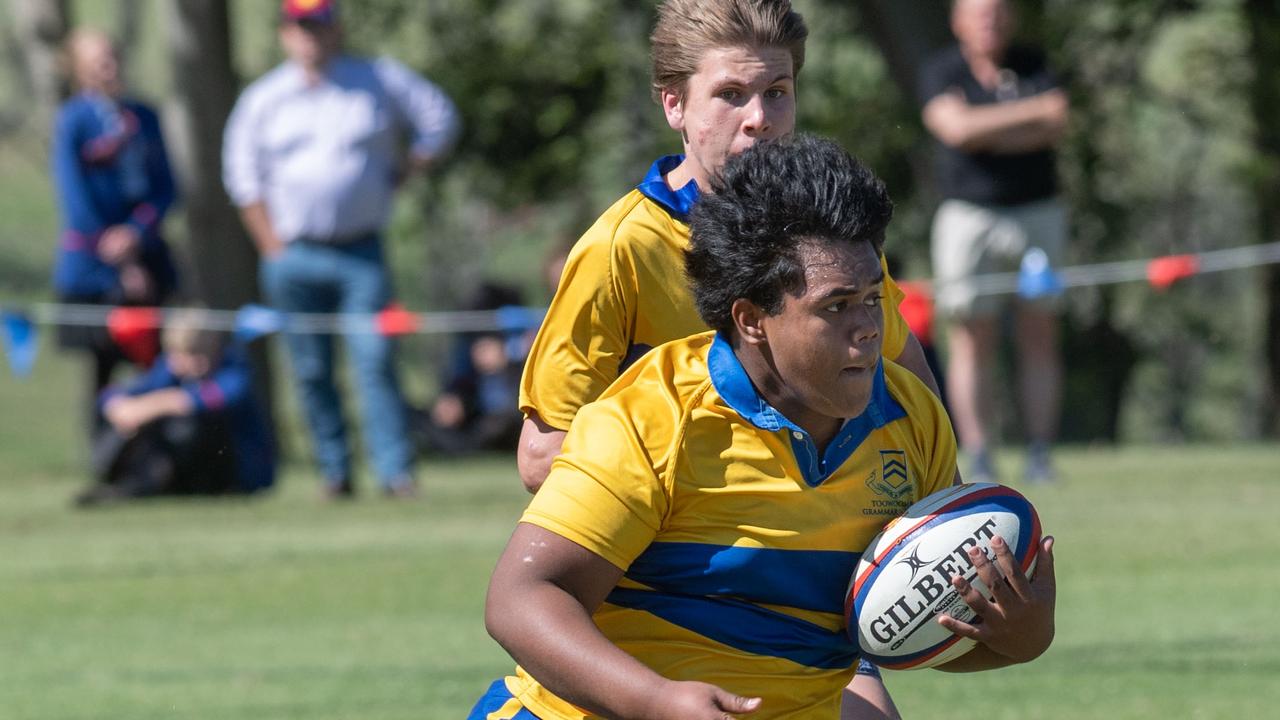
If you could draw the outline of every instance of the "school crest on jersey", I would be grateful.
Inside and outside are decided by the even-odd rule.
[[[878,474],[873,472],[867,479],[866,484],[873,491],[894,500],[898,500],[909,494],[913,489],[910,481],[905,451],[899,450],[880,450],[882,466]]]

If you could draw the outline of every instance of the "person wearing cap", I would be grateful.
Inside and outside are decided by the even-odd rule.
[[[223,146],[224,184],[261,256],[261,279],[266,300],[284,312],[375,313],[391,303],[392,292],[382,240],[396,186],[405,173],[425,169],[449,148],[459,125],[454,104],[439,88],[390,58],[364,59],[344,53],[338,6],[331,0],[283,0],[277,34],[288,59],[245,89],[228,120]],[[413,451],[406,409],[395,372],[392,340],[379,334],[351,332],[344,339],[361,397],[362,429],[371,465],[385,494],[394,497],[412,496],[417,490],[412,472]],[[285,337],[326,497],[343,498],[353,494],[351,453],[334,375],[333,338],[329,335],[292,333]]]

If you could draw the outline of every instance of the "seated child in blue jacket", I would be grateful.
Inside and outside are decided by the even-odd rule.
[[[108,387],[101,395],[98,407],[104,421],[94,440],[93,457],[94,484],[76,497],[77,504],[88,505],[130,498],[163,495],[251,494],[273,486],[276,462],[274,435],[253,395],[251,370],[239,349],[229,345],[224,333],[207,328],[206,314],[199,311],[179,311],[166,320],[162,336],[163,353],[150,370],[128,382]]]

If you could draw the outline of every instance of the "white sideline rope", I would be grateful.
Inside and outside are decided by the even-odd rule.
[[[1072,266],[1052,271],[1061,289],[1147,280],[1149,267],[1154,260],[1183,257],[1192,258],[1196,264],[1191,275],[1250,268],[1280,262],[1280,242],[1136,260]],[[515,331],[537,327],[546,308],[511,307],[498,310],[476,311],[402,312],[401,317],[412,320],[416,327],[392,332],[399,335],[497,331]],[[263,308],[281,321],[280,331],[311,334],[380,333],[379,314],[339,313],[286,313]],[[42,302],[21,307],[11,303],[0,303],[0,310],[23,313],[39,324],[77,326],[104,326],[115,306],[52,303]],[[980,296],[1018,293],[1021,272],[983,274],[966,280]],[[200,310],[210,330],[234,331],[246,325],[241,313],[254,308],[247,306],[238,310]],[[935,280],[915,281],[931,296],[941,284]],[[162,319],[190,308],[154,307]]]

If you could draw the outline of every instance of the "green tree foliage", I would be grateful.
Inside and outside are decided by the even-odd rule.
[[[1254,72],[1247,59],[1248,32],[1237,0],[1207,0],[1203,2],[1052,3],[1044,13],[1045,35],[1060,39],[1052,49],[1061,67],[1067,68],[1073,95],[1073,132],[1063,153],[1061,168],[1075,212],[1072,260],[1096,262],[1227,248],[1250,243],[1255,234],[1248,182],[1253,128],[1247,99]],[[1076,292],[1071,295],[1075,326],[1116,329],[1126,341],[1115,349],[1134,351],[1137,361],[1125,405],[1121,435],[1133,439],[1234,438],[1256,434],[1259,349],[1252,329],[1260,323],[1256,279],[1248,273],[1199,276],[1162,294],[1140,283]],[[1071,362],[1106,364],[1106,351],[1082,346]],[[1079,407],[1090,389],[1083,381],[1067,399]]]
[[[531,303],[549,297],[539,268],[550,248],[575,239],[600,212],[638,180],[655,156],[679,151],[680,143],[649,96],[648,36],[657,0],[342,0],[348,43],[357,53],[397,57],[444,87],[460,106],[465,128],[453,155],[429,176],[412,181],[397,205],[391,233],[394,272],[405,303],[415,308],[446,309],[464,305],[469,288],[482,278],[504,279],[525,287]],[[1274,77],[1249,51],[1257,29],[1246,20],[1246,0],[1017,0],[1024,35],[1043,44],[1067,80],[1073,103],[1072,125],[1059,166],[1073,214],[1072,263],[1111,261],[1237,246],[1258,240],[1259,180],[1275,174],[1274,159],[1260,152],[1250,95]],[[1260,274],[1234,272],[1194,278],[1160,294],[1140,282],[1069,292],[1067,323],[1070,373],[1064,433],[1069,437],[1237,439],[1257,435],[1264,396]],[[885,177],[898,206],[889,246],[908,262],[899,275],[927,276],[927,232],[935,201],[926,178],[930,148],[914,101],[894,84],[854,2],[795,0],[811,26],[807,65],[799,79],[800,129],[837,137]],[[259,76],[281,57],[274,41],[276,1],[234,0],[233,44],[239,72],[246,80]],[[139,84],[157,96],[161,63],[135,62]],[[111,14],[98,3],[76,0],[76,21]],[[143,46],[162,44],[150,24],[140,36]],[[1116,428],[1109,396],[1122,399]],[[938,14],[921,13],[921,22],[937,22]],[[135,60],[154,56],[141,46]]]

